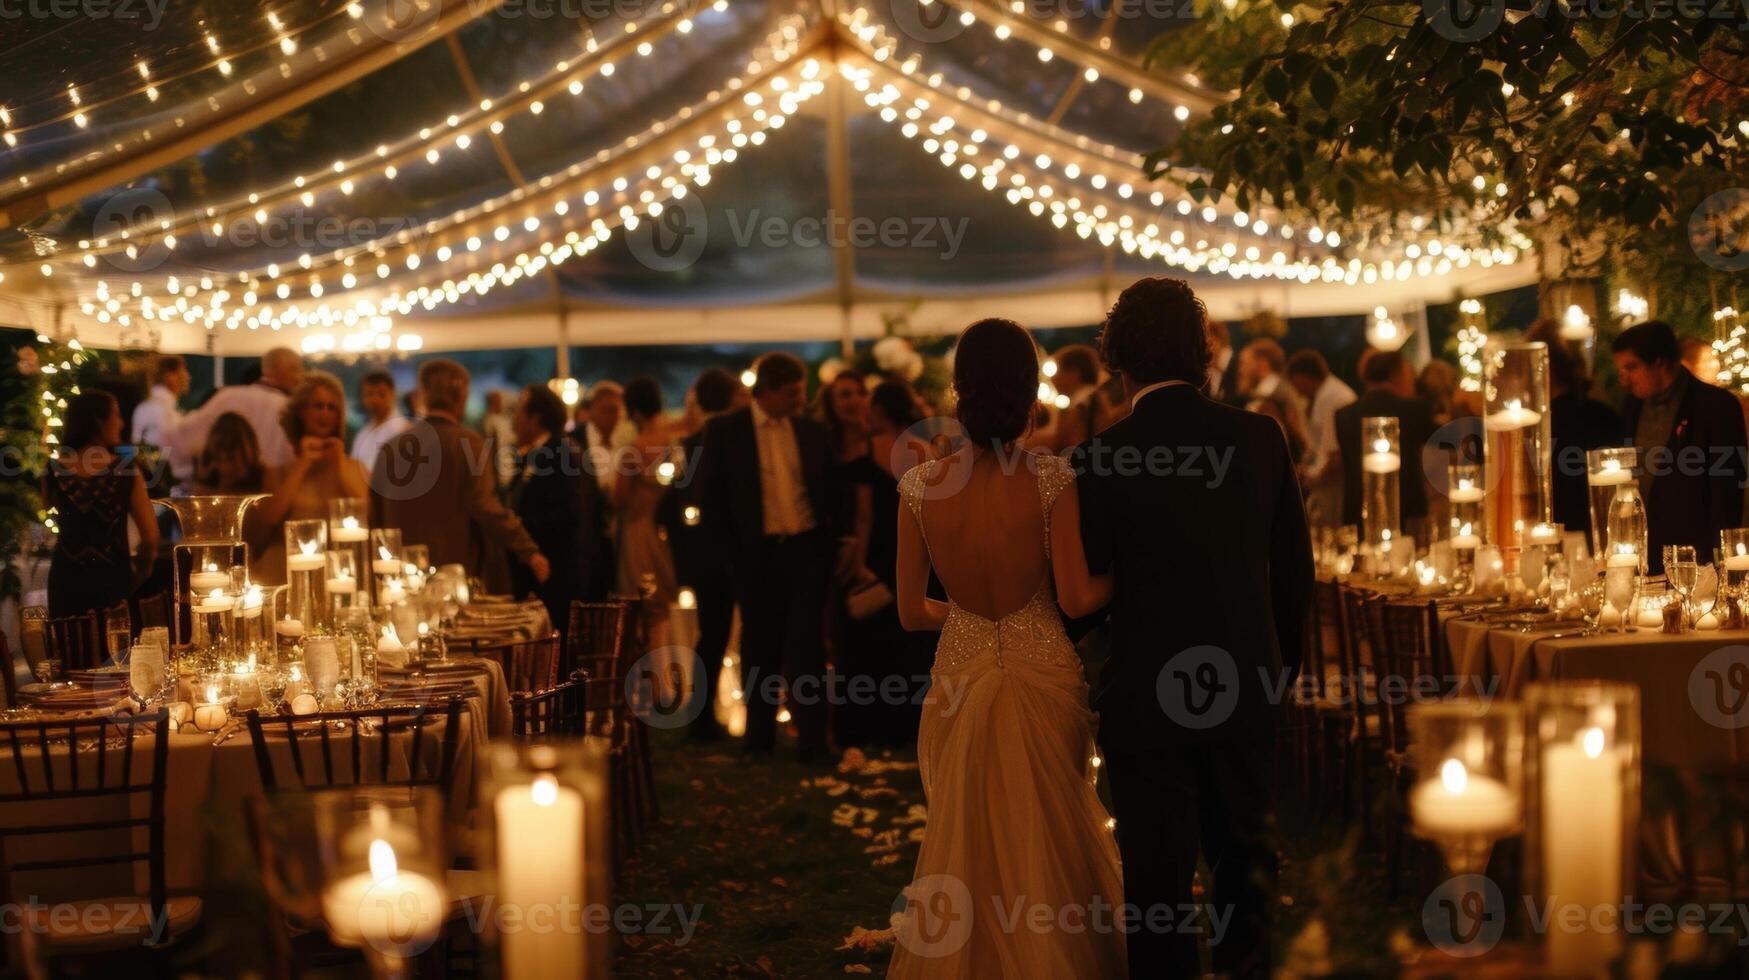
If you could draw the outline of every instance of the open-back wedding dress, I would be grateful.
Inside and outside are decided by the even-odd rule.
[[[1124,936],[1116,909],[1123,896],[1117,848],[1092,780],[1093,724],[1082,667],[1057,609],[1049,559],[1051,511],[1059,495],[1074,479],[1065,459],[1032,455],[1044,528],[1044,539],[1020,540],[1038,526],[1030,521],[1001,540],[955,543],[954,547],[976,547],[991,577],[1040,565],[1032,550],[1019,561],[1004,560],[1018,549],[1042,549],[1043,578],[1024,605],[994,619],[968,612],[950,597],[933,668],[934,687],[924,709],[917,743],[920,771],[928,802],[928,822],[913,881],[894,908],[897,940],[889,978],[1112,978],[1125,976]],[[921,530],[936,461],[908,470],[900,484],[902,499]],[[933,565],[941,556],[924,536]]]

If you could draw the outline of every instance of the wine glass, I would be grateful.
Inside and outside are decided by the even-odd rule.
[[[1549,591],[1549,610],[1558,618],[1563,614],[1567,595],[1571,586],[1571,580],[1565,559],[1557,555],[1547,575]]]
[[[259,674],[258,681],[265,707],[278,712],[283,702],[288,680],[284,671],[275,667],[262,670]]]
[[[1678,595],[1682,603],[1684,623],[1691,625],[1690,602],[1697,582],[1698,572],[1696,549],[1688,545],[1668,545],[1663,548],[1664,567],[1669,585]]]

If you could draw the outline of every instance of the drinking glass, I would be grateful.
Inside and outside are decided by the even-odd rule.
[[[1668,545],[1663,548],[1663,562],[1669,586],[1676,592],[1682,604],[1684,624],[1692,625],[1691,602],[1697,581],[1698,571],[1696,548],[1686,545]]]
[[[151,644],[136,644],[128,658],[130,687],[135,697],[143,703],[149,703],[160,694],[168,678],[163,649]]]
[[[104,616],[106,639],[106,648],[114,662],[123,662],[132,640],[131,617],[124,604],[122,607],[108,610]]]
[[[1567,562],[1563,556],[1557,556],[1551,566],[1547,577],[1550,611],[1558,617],[1563,613],[1571,583]]]
[[[275,711],[279,710],[283,703],[288,681],[285,671],[277,667],[272,667],[260,671],[258,681],[260,686],[264,709]]]

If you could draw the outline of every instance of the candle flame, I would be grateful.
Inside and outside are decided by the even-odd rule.
[[[219,694],[217,685],[209,684],[206,689],[206,697],[207,703],[216,703],[219,699]]]
[[[1508,411],[1515,414],[1522,412],[1522,404],[1520,399],[1513,399],[1508,401],[1506,407]]]
[[[389,549],[385,546],[379,546],[379,555],[384,560],[393,560],[393,556]]]
[[[1459,489],[1464,490],[1472,489],[1472,481],[1466,478],[1458,481]]]
[[[1613,459],[1608,459],[1603,461],[1602,469],[1606,472],[1619,472],[1621,468],[1620,461]]]
[[[1442,763],[1440,770],[1440,777],[1446,791],[1453,795],[1461,795],[1467,787],[1468,777],[1467,771],[1462,762],[1454,758],[1449,758]]]
[[[544,807],[552,806],[558,799],[558,788],[556,779],[549,774],[542,774],[535,779],[531,787],[531,798],[536,805]]]
[[[244,606],[251,608],[260,607],[263,603],[263,594],[260,586],[250,586],[244,596]]]
[[[385,840],[379,838],[372,841],[369,847],[369,866],[373,880],[379,884],[393,881],[398,872],[398,865],[392,846]]]
[[[346,529],[355,529],[360,526],[356,517],[349,516],[342,519],[341,526]]]
[[[302,673],[300,665],[294,664],[290,668],[289,675],[289,679],[294,682],[302,680]]]
[[[304,555],[312,555],[316,553],[320,545],[317,541],[312,540],[310,541],[303,541],[299,542],[299,547]]]
[[[1472,524],[1467,522],[1461,525],[1461,534],[1464,536],[1468,536],[1472,534]]]
[[[1602,729],[1597,727],[1588,727],[1580,735],[1581,746],[1588,757],[1595,759],[1600,757],[1605,747],[1605,735]]]
[[[1373,448],[1376,453],[1388,453],[1390,449],[1390,443],[1388,439],[1382,438],[1374,440]]]
[[[208,597],[209,601],[216,600],[222,598],[223,594],[222,590],[215,588],[210,592]]]

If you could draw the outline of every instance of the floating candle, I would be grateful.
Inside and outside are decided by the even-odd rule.
[[[1444,761],[1436,778],[1424,780],[1413,791],[1411,802],[1413,817],[1418,828],[1429,835],[1454,834],[1502,835],[1511,831],[1519,818],[1519,802],[1503,783],[1485,775],[1470,773],[1459,760],[1452,758]]]
[[[1520,400],[1514,399],[1507,402],[1504,408],[1486,417],[1484,421],[1486,429],[1497,431],[1510,431],[1535,425],[1541,421],[1542,414],[1534,410],[1524,408]]]
[[[228,713],[224,704],[220,702],[220,693],[217,685],[207,685],[205,692],[206,700],[194,707],[193,719],[196,729],[205,732],[215,732],[222,728],[228,719]]]
[[[339,543],[355,543],[367,540],[369,533],[368,528],[362,526],[357,518],[348,516],[344,518],[336,525],[330,528],[330,540]]]

